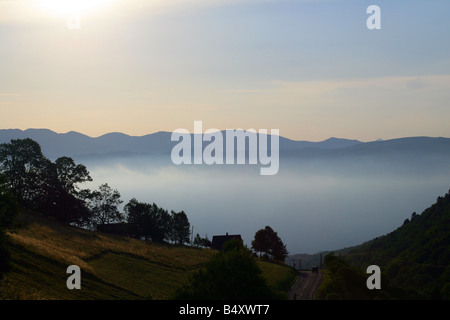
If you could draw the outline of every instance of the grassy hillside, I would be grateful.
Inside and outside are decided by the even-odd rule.
[[[214,250],[151,244],[135,239],[99,233],[62,225],[54,221],[32,215],[22,214],[20,218],[20,226],[9,234],[10,240],[8,245],[12,259],[12,269],[0,283],[0,299],[164,299],[168,299],[178,287],[188,279],[189,274],[197,269],[214,254]],[[276,290],[287,291],[294,276],[290,268],[260,261],[259,264],[268,283]],[[67,277],[66,268],[73,263],[81,268],[81,282],[82,290],[69,290],[66,286]]]
[[[443,197],[439,197],[435,203],[419,215],[414,213],[410,219],[406,219],[403,225],[387,235],[379,237],[352,249],[346,254],[340,256],[350,262],[352,266],[364,272],[368,265],[375,264],[381,268],[383,297],[391,298],[424,299],[450,299],[450,192]],[[332,275],[337,278],[336,274]]]

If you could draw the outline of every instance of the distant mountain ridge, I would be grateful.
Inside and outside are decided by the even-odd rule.
[[[48,129],[28,129],[24,130],[14,129],[0,129],[0,143],[6,143],[13,139],[19,139],[30,138],[38,142],[41,146],[45,155],[51,158],[58,157],[63,155],[72,156],[78,156],[98,154],[130,153],[151,154],[169,154],[176,142],[171,141],[172,132],[166,132],[162,131],[142,136],[131,136],[123,133],[117,132],[108,133],[98,137],[92,137],[73,131],[65,133],[57,133]],[[309,148],[315,148],[331,150],[351,146],[362,143],[362,142],[355,140],[331,138],[321,142],[295,141],[280,136],[280,150],[295,150]]]
[[[100,154],[104,154],[125,153],[129,152],[134,153],[165,153],[171,150],[170,141],[170,133],[166,132],[159,132],[143,136],[131,136],[117,132],[109,133],[95,138],[73,131],[66,133],[57,133],[47,129],[29,129],[25,130],[11,129],[2,129],[0,132],[0,143],[4,143],[8,142],[12,139],[21,139],[30,138],[38,142],[41,146],[44,154],[50,158],[56,158],[64,155],[73,157]]]
[[[72,157],[137,155],[168,155],[178,142],[171,141],[172,132],[158,132],[141,136],[131,136],[123,133],[113,132],[97,137],[92,137],[73,131],[65,133],[57,133],[48,129],[29,129],[25,130],[13,129],[0,129],[0,143],[6,143],[13,139],[19,139],[30,138],[38,142],[41,146],[44,154],[52,160],[64,155]],[[387,140],[379,140],[371,142],[362,142],[357,140],[332,138],[319,142],[299,141],[289,139],[280,136],[280,156],[293,157],[330,156],[357,155],[375,155],[381,153],[393,153],[412,154],[419,153],[442,154],[450,154],[450,138],[411,137]]]

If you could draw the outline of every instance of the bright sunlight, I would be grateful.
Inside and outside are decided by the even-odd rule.
[[[74,14],[81,13],[91,9],[103,6],[109,3],[115,2],[117,0],[40,0],[39,2],[42,7],[44,7],[57,14],[69,15]]]

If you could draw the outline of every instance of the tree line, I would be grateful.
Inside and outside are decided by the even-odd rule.
[[[21,207],[58,220],[64,223],[94,230],[100,226],[112,224],[122,225],[128,235],[138,238],[159,242],[171,241],[180,245],[189,242],[190,230],[190,223],[185,212],[168,211],[153,204],[140,202],[133,198],[124,207],[124,213],[120,212],[119,207],[123,202],[119,191],[110,187],[107,183],[101,184],[97,190],[83,189],[78,185],[92,180],[89,172],[83,164],[76,164],[72,158],[64,156],[57,159],[53,162],[43,155],[40,145],[34,140],[28,138],[12,140],[8,143],[0,144],[0,160],[1,192],[12,195]]]

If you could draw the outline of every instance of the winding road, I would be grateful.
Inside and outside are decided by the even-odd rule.
[[[296,281],[288,293],[288,300],[314,300],[318,289],[322,281],[323,277],[323,273],[313,273],[310,271],[301,271]]]

